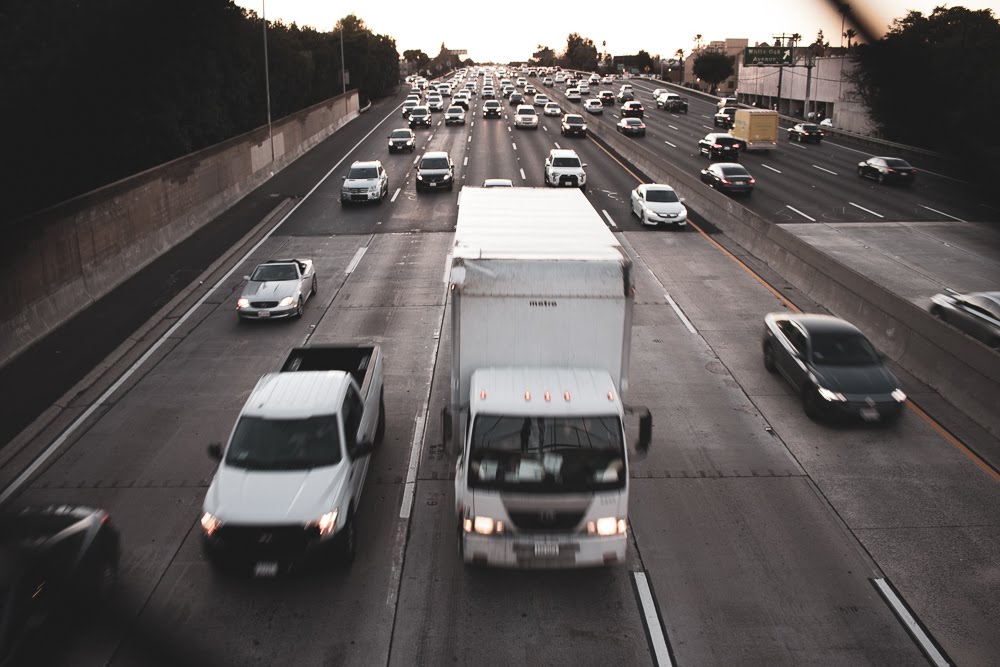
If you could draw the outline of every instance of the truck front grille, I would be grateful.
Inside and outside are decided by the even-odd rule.
[[[585,512],[532,511],[528,512],[509,512],[512,523],[520,530],[526,532],[534,531],[543,532],[575,532],[583,518]]]

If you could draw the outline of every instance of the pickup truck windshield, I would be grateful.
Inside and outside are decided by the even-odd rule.
[[[225,462],[228,466],[253,470],[267,470],[278,471],[301,470],[334,465],[341,461],[341,446],[336,415],[327,415],[302,419],[269,419],[245,416],[240,418],[227,451]]]
[[[625,487],[626,474],[621,420],[615,416],[550,418],[478,415],[474,424],[470,454],[468,485],[472,488],[560,493],[617,489]]]

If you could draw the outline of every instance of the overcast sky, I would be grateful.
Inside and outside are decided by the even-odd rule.
[[[400,54],[406,49],[420,49],[432,57],[437,54],[443,41],[449,48],[468,49],[468,56],[477,62],[527,60],[540,44],[561,52],[571,31],[593,40],[600,53],[604,40],[610,54],[634,54],[641,49],[670,58],[679,47],[689,54],[696,34],[701,34],[705,42],[730,38],[749,38],[751,45],[759,41],[771,42],[774,35],[798,32],[811,43],[820,28],[832,46],[841,44],[841,20],[828,0],[750,0],[713,3],[704,1],[618,2],[595,2],[591,0],[562,0],[447,3],[440,0],[347,0],[343,2],[324,2],[320,0],[265,0],[267,19],[311,26],[322,31],[331,30],[338,19],[353,12],[374,32],[394,37]],[[950,4],[940,0],[876,0],[862,4],[861,0],[848,0],[855,11],[864,7],[874,30],[884,30],[894,18],[903,16],[912,8],[929,14],[935,5]],[[951,5],[977,9],[989,8],[1000,15],[1000,0],[993,2],[970,2]],[[261,0],[236,0],[237,4],[261,13]]]

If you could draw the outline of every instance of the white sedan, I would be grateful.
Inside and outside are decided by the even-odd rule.
[[[687,210],[683,203],[683,198],[678,197],[676,191],[668,185],[662,184],[643,184],[631,191],[631,212],[638,217],[644,225],[656,226],[669,224],[678,227],[686,227],[687,215]]]
[[[588,112],[592,114],[603,114],[603,106],[602,102],[598,99],[589,99],[584,102],[584,109]]]
[[[557,103],[553,102],[549,102],[545,104],[543,111],[544,115],[549,116],[560,116],[562,113],[561,109]]]
[[[275,319],[287,317],[301,317],[305,302],[317,292],[317,280],[313,266],[313,261],[309,259],[283,259],[265,262],[257,266],[252,274],[244,277],[246,283],[237,304],[237,313],[241,319]]]

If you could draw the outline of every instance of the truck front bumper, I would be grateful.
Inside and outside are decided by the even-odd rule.
[[[464,562],[495,567],[529,569],[560,569],[607,566],[624,562],[627,545],[627,536],[595,537],[580,535],[530,535],[520,534],[505,536],[485,536],[473,533],[462,533],[459,538],[463,541],[462,550]]]

